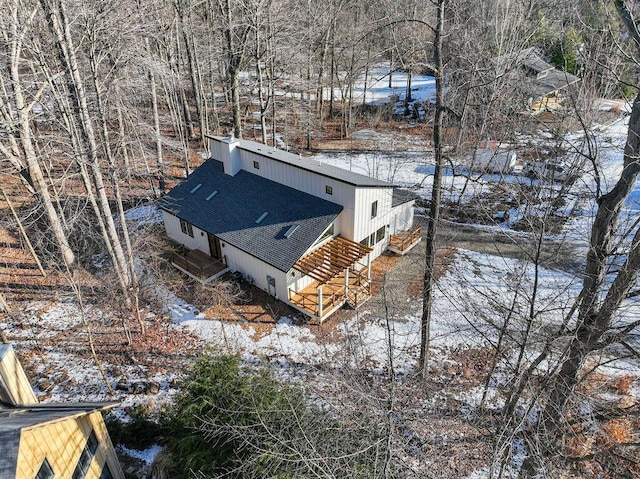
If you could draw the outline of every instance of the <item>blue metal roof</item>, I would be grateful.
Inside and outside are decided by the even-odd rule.
[[[336,218],[343,208],[339,205],[242,170],[234,176],[225,175],[221,161],[209,159],[159,201],[159,207],[259,259],[285,272],[308,250]],[[294,225],[298,225],[287,238],[286,234]],[[264,214],[268,214],[258,221]]]

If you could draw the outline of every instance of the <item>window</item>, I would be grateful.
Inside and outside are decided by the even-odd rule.
[[[386,226],[383,226],[379,228],[376,233],[376,243],[380,242],[381,241],[385,238],[386,228]]]
[[[191,237],[194,237],[193,229],[191,224],[186,221],[182,219],[180,219],[180,225],[182,233],[187,235]]]
[[[83,479],[85,478],[96,451],[98,447],[98,441],[94,431],[92,430],[88,438],[77,465],[72,476],[72,479]]]
[[[333,190],[332,187],[327,185],[325,188],[326,194],[331,195],[333,194]]]
[[[371,218],[375,218],[377,216],[378,202],[376,199],[371,205]]]
[[[55,476],[51,467],[51,466],[46,458],[45,458],[38,471],[35,477],[35,479],[54,479]]]
[[[375,240],[376,232],[372,233],[371,234],[369,237],[369,246],[371,247],[375,245]]]
[[[113,477],[107,464],[105,463],[99,479],[113,479]]]
[[[209,201],[219,192],[216,190],[214,191],[207,196],[205,200],[208,201]]]
[[[368,247],[369,245],[369,238],[368,236],[366,237],[362,240],[360,241],[360,245],[361,244]]]
[[[299,226],[298,224],[294,224],[284,233],[284,237],[288,239],[298,228]]]
[[[253,166],[255,169],[259,169],[260,167],[259,161],[253,161]]]
[[[324,232],[320,238],[314,243],[314,246],[322,242],[333,235],[334,233],[334,227],[333,222]]]
[[[264,212],[255,222],[256,224],[260,224],[269,214],[268,212]]]

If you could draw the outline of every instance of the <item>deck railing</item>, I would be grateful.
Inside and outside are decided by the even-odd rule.
[[[315,316],[320,316],[320,311],[318,297],[318,290],[311,292],[297,292],[292,289],[289,289],[289,296],[291,303],[301,308]],[[340,290],[335,290],[332,288],[323,288],[322,293],[322,316],[324,317],[326,313],[332,311],[335,305],[345,302],[344,287]]]
[[[412,245],[421,239],[421,227],[418,227],[413,230],[409,232],[403,232],[391,237],[389,246],[393,249],[404,251]]]
[[[219,260],[214,259],[199,250],[192,250],[185,253],[176,252],[172,252],[171,258],[171,262],[178,267],[190,274],[198,278],[208,278],[226,269],[226,256]]]

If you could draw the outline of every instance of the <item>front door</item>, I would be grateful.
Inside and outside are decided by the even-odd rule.
[[[210,254],[212,258],[220,260],[222,257],[220,242],[219,238],[213,235],[208,234],[208,238],[210,250]]]

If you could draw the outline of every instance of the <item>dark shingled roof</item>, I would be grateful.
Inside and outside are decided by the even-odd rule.
[[[343,208],[336,204],[242,170],[234,176],[225,175],[221,161],[209,159],[159,201],[159,207],[259,259],[285,272],[306,252],[336,218]],[[299,226],[287,239],[285,234],[294,224]],[[269,213],[260,223],[255,223],[265,211]],[[207,201],[214,191],[218,192]],[[190,192],[200,184],[196,191]]]
[[[392,208],[408,202],[413,201],[421,197],[410,190],[399,188],[393,188],[392,204]]]
[[[542,97],[564,88],[580,80],[576,75],[557,69],[545,59],[540,51],[536,47],[532,47],[513,53],[493,58],[494,63],[499,66],[511,68],[518,65],[522,65],[531,71],[535,75],[527,78],[523,78],[522,84],[531,91],[532,94]]]
[[[17,457],[22,429],[35,427],[44,424],[85,415],[92,412],[104,410],[119,404],[115,402],[105,403],[80,403],[58,404],[39,404],[19,406],[14,406],[4,403],[0,403],[0,478],[15,477],[16,473]]]
[[[239,140],[239,148],[280,162],[336,180],[345,183],[357,186],[366,187],[390,187],[394,186],[388,182],[357,173],[338,167],[323,163],[314,159],[308,158],[259,143],[246,140]],[[211,136],[206,136],[219,140],[226,140],[223,137]]]

